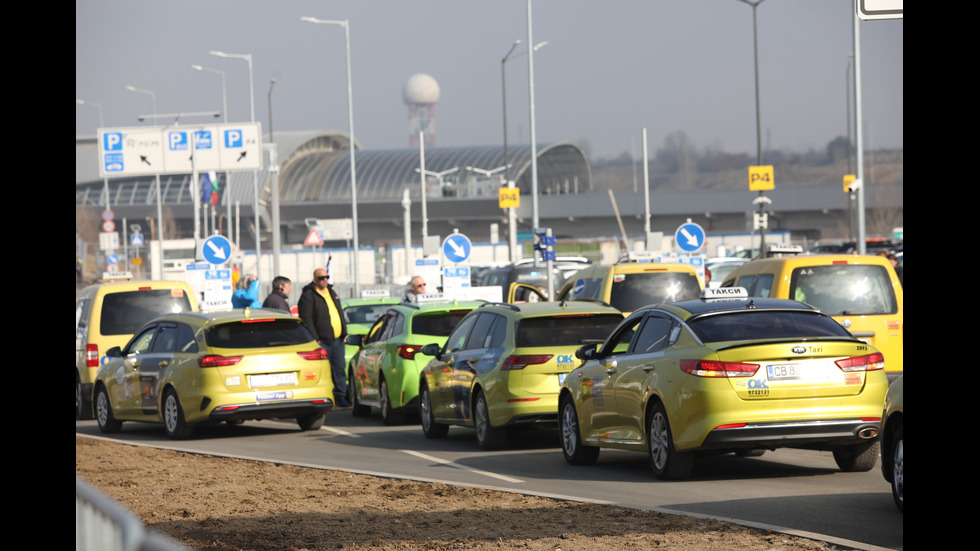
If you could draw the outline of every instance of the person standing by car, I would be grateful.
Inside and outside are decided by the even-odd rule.
[[[248,274],[239,280],[237,288],[232,297],[232,308],[262,308],[262,303],[259,299],[259,294],[260,282],[253,274]]]
[[[273,290],[263,302],[262,307],[276,309],[290,312],[290,308],[288,302],[289,295],[292,289],[291,280],[284,276],[277,276],[272,283]]]
[[[303,288],[298,304],[299,317],[321,345],[327,351],[333,379],[335,401],[338,407],[350,407],[350,403],[347,399],[347,386],[344,362],[346,329],[341,302],[329,281],[328,269],[318,268],[314,272],[312,281]]]
[[[408,288],[402,300],[403,303],[409,303],[407,304],[417,303],[418,299],[418,295],[424,294],[426,291],[426,284],[421,275],[415,275],[412,279]]]

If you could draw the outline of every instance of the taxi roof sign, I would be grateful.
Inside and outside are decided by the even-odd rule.
[[[720,287],[716,288],[706,288],[702,290],[700,298],[704,300],[721,299],[741,299],[748,298],[748,291],[743,287]]]

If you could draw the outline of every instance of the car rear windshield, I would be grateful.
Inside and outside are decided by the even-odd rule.
[[[700,284],[696,275],[687,273],[671,272],[640,272],[642,273],[620,274],[614,275],[610,297],[610,305],[624,312],[633,312],[644,306],[699,298],[701,290]]]
[[[262,348],[290,346],[309,343],[315,340],[312,335],[299,320],[281,319],[256,320],[240,321],[219,324],[208,328],[205,333],[205,339],[208,346],[216,348]]]
[[[520,320],[515,332],[517,347],[532,347],[578,345],[588,342],[602,342],[623,319],[621,315],[615,314],[591,314],[530,318]]]
[[[186,294],[182,291],[170,289],[156,289],[108,293],[103,297],[101,315],[101,335],[132,335],[141,327],[153,319],[167,314],[192,311],[192,307]]]
[[[412,333],[422,335],[448,337],[449,335],[459,322],[469,311],[450,312],[443,312],[428,314],[418,314],[412,318]]]
[[[391,308],[392,304],[375,304],[371,305],[350,306],[343,310],[348,319],[348,323],[355,324],[372,324],[377,321],[381,314]]]
[[[870,265],[841,264],[826,266],[808,266],[794,269],[791,275],[789,298],[809,304],[831,316],[852,315],[881,315],[897,313],[897,303],[890,276],[884,266]]]
[[[813,312],[752,311],[748,312],[736,312],[712,315],[694,319],[688,322],[689,326],[702,342],[706,343],[728,341],[778,339],[794,339],[828,337],[851,337],[850,333],[830,317]]]

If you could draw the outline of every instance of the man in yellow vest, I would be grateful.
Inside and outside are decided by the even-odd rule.
[[[298,315],[305,325],[328,353],[334,386],[335,403],[337,407],[351,407],[347,397],[347,385],[344,361],[345,355],[344,339],[347,335],[345,322],[340,300],[329,281],[329,272],[323,268],[318,268],[314,271],[313,280],[303,288],[298,304]]]

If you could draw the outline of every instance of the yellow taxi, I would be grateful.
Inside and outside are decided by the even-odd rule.
[[[902,285],[887,258],[867,255],[800,255],[754,260],[738,267],[724,280],[723,287],[736,286],[746,288],[750,296],[788,299],[804,302],[833,317],[854,336],[872,345],[885,356],[889,380],[893,380],[903,373],[904,355],[903,290]]]
[[[689,264],[652,262],[630,256],[613,265],[592,265],[577,272],[569,278],[556,300],[598,300],[611,305],[626,314],[648,305],[698,298],[704,286],[695,268]]]
[[[661,479],[679,479],[689,475],[699,454],[735,453],[749,456],[784,447],[831,451],[841,471],[868,471],[875,465],[883,399],[888,386],[882,353],[852,336],[832,318],[801,302],[751,297],[742,288],[705,289],[702,298],[640,309],[625,319],[601,346],[586,345],[575,351],[582,364],[566,376],[559,395],[559,419],[564,457],[569,464],[595,463],[601,447],[648,452],[653,473]]]
[[[94,406],[99,428],[106,433],[119,432],[123,421],[162,423],[168,436],[175,439],[188,438],[197,424],[224,421],[234,425],[247,420],[278,418],[295,419],[302,430],[318,429],[323,424],[325,414],[334,407],[332,378],[326,350],[320,347],[299,319],[281,311],[266,309],[224,311],[175,314],[156,319],[139,329],[126,345],[107,350],[108,361],[99,368],[94,385]]]
[[[446,437],[450,425],[476,428],[477,443],[483,450],[502,447],[510,430],[530,426],[554,426],[557,419],[557,396],[561,382],[577,363],[572,353],[585,342],[600,342],[624,319],[620,312],[610,307],[588,302],[512,304],[490,303],[473,310],[461,320],[442,345],[435,343],[426,344],[420,352],[435,357],[423,369],[419,382],[419,412],[424,435],[429,438]]]
[[[113,347],[124,345],[140,327],[154,318],[167,314],[198,310],[198,301],[189,284],[183,281],[120,281],[95,284],[85,287],[76,294],[76,361],[75,366],[76,388],[76,419],[90,419],[92,415],[92,389],[98,367],[107,361],[106,351]]]

